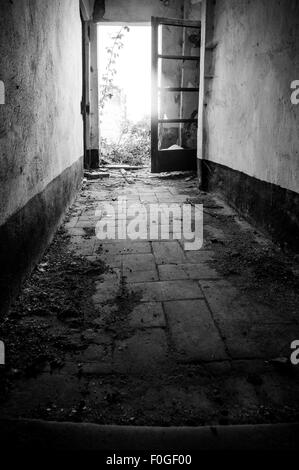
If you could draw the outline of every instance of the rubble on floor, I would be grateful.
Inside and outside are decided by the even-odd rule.
[[[84,177],[88,180],[95,180],[105,178],[109,178],[111,174],[106,171],[100,171],[102,170],[97,171],[93,170],[95,171],[89,170],[91,171],[85,171],[84,173]]]
[[[43,259],[26,283],[17,302],[0,326],[0,336],[8,347],[8,368],[0,370],[1,379],[0,412],[3,417],[39,418],[56,421],[75,421],[108,424],[161,425],[202,425],[289,422],[299,421],[298,395],[299,387],[297,367],[290,364],[291,342],[299,338],[298,306],[299,302],[298,275],[294,258],[283,252],[242,219],[217,196],[197,191],[197,179],[179,178],[147,178],[146,170],[138,171],[132,184],[128,184],[119,170],[112,170],[109,181],[87,181]],[[100,240],[96,236],[96,210],[103,201],[116,205],[118,196],[126,196],[129,204],[174,203],[204,204],[204,244],[200,251],[184,250],[184,239]]]

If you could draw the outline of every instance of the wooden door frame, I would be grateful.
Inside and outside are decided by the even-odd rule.
[[[89,29],[90,17],[90,13],[86,4],[86,1],[80,0],[80,13],[82,28],[82,90],[81,111],[83,122],[84,167],[85,168],[89,167],[89,152],[90,144],[89,146],[90,134],[90,38]]]
[[[167,150],[158,150],[158,125],[162,122],[175,123],[196,122],[196,119],[169,119],[167,120],[159,119],[158,112],[158,62],[159,58],[163,58],[180,59],[182,56],[166,56],[158,53],[158,29],[159,25],[164,25],[186,27],[201,29],[201,21],[156,17],[151,17],[152,33],[152,68],[151,113],[151,169],[152,173],[159,173],[170,169],[191,170],[196,170],[197,162],[197,149]],[[200,57],[187,56],[183,56],[187,60],[198,60],[200,63]],[[186,89],[178,87],[169,89],[175,91],[191,91],[190,89]],[[192,91],[200,91],[194,88]]]
[[[91,168],[98,168],[99,164],[99,118],[98,95],[98,76],[97,53],[97,23],[93,21],[93,11],[90,0],[80,0],[80,13],[82,25],[82,91],[81,112],[83,120],[84,133],[84,167],[88,169]]]

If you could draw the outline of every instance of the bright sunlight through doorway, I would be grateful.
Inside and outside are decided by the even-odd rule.
[[[102,159],[108,163],[118,163],[134,165],[150,165],[150,123],[151,101],[151,26],[104,25],[100,24],[98,32],[99,96],[100,120],[100,128]]]

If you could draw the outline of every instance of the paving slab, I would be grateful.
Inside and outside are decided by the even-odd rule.
[[[82,219],[80,218],[77,223],[75,228],[78,229],[82,229],[86,228],[89,229],[89,230],[94,228],[95,229],[96,224],[93,218],[84,218]],[[84,230],[83,236],[86,232]]]
[[[167,242],[152,242],[153,251],[157,265],[166,264],[171,264],[175,263],[178,264],[182,264],[185,260],[185,255],[180,245],[177,241],[171,241]]]
[[[112,243],[106,243],[102,245],[103,252],[108,252],[112,254],[141,254],[145,253],[150,254],[151,252],[151,247],[150,242],[144,241],[146,242],[142,242],[126,240],[124,241],[116,241]]]
[[[144,302],[156,301],[160,302],[174,300],[193,299],[200,298],[204,298],[201,290],[195,281],[187,280],[179,280],[177,281],[162,281],[154,282],[136,283],[128,284],[128,287],[134,292],[138,293],[141,297],[141,301]]]
[[[159,203],[169,204],[180,204],[185,203],[188,196],[182,195],[173,195],[171,194],[167,195],[163,193],[156,193],[157,197]]]
[[[219,279],[220,275],[215,269],[211,268],[208,264],[203,262],[204,263],[198,264],[188,264],[184,265],[184,268],[188,274],[189,278],[194,280],[196,279],[200,280],[207,279]]]
[[[129,270],[128,269],[123,271],[123,276],[127,283],[141,283],[145,282],[158,281],[159,279],[158,273],[156,269],[152,270],[141,271]]]
[[[175,349],[181,356],[180,360],[186,362],[223,360],[228,359],[223,342],[216,327],[208,308],[204,300],[187,300],[183,301],[165,302],[164,307],[170,330],[171,338],[174,345]]]
[[[124,273],[129,270],[130,271],[154,271],[156,267],[155,260],[154,256],[151,254],[147,254],[141,253],[143,254],[127,254],[123,255],[122,260],[123,265]]]
[[[88,346],[88,348],[83,351],[80,357],[80,361],[82,362],[86,362],[107,363],[109,360],[111,363],[111,350],[110,346],[104,345],[92,344]]]
[[[146,374],[155,369],[159,365],[167,361],[168,351],[167,338],[164,330],[159,328],[152,328],[154,329],[137,330],[135,334],[129,338],[124,340],[116,341],[113,356],[113,365],[114,371],[121,373],[137,373]]]
[[[215,320],[224,338],[228,349],[232,357],[237,358],[271,358],[278,357],[283,355],[290,356],[290,345],[292,341],[299,337],[299,327],[291,313],[283,314],[278,310],[271,309],[266,305],[255,302],[246,295],[242,295],[238,289],[225,280],[220,280],[216,281],[201,281],[200,283]]]
[[[180,280],[189,279],[188,273],[184,270],[184,265],[180,264],[167,264],[158,266],[159,278],[162,281],[176,280]]]
[[[129,316],[129,323],[132,328],[147,328],[162,327],[166,327],[165,314],[164,316],[163,306],[161,302],[149,302],[147,303],[143,303],[135,307]]]
[[[190,279],[194,280],[207,279],[219,279],[219,275],[216,270],[215,270],[204,263],[200,264],[192,264],[162,265],[158,265],[159,276],[160,280],[169,280]]]
[[[140,200],[142,204],[148,204],[157,203],[158,201],[158,199],[156,195],[154,194],[151,194],[147,195],[140,195]]]
[[[260,358],[269,360],[281,357],[289,358],[292,352],[291,345],[292,342],[299,339],[299,324],[254,324],[247,322],[231,322],[226,325],[222,324],[220,328],[228,350],[231,357],[235,359],[250,358]]]
[[[96,259],[103,261],[108,267],[121,269],[122,263],[122,255],[116,255],[109,253],[103,253],[105,254],[101,254],[91,257],[95,260],[98,260]]]
[[[221,327],[230,324],[230,322],[239,321],[262,324],[283,323],[296,323],[295,319],[292,313],[285,312],[283,315],[278,310],[274,310],[263,304],[256,302],[251,298],[241,293],[239,289],[234,286],[228,281],[221,279],[213,281],[201,281],[200,284],[212,311],[215,319]]]

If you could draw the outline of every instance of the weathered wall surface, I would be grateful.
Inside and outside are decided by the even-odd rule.
[[[82,94],[81,71],[81,28],[79,10],[79,2],[75,0],[21,0],[2,0],[0,4],[0,79],[6,84],[6,106],[0,106],[0,157],[1,161],[0,172],[0,225],[4,223],[10,215],[23,207],[29,200],[40,192],[54,179],[83,155],[82,130],[82,119],[80,113],[80,103]]]
[[[199,20],[201,16],[201,0],[127,0],[94,0],[94,20],[97,21],[122,22],[151,22],[151,16],[171,18],[183,18],[193,20]]]
[[[216,0],[213,23],[214,29],[213,37],[207,38],[218,42],[218,46],[211,51],[206,52],[208,68],[204,73],[214,75],[214,79],[206,80],[206,88],[205,133],[206,137],[205,158],[256,178],[299,193],[299,106],[292,105],[290,99],[290,85],[292,81],[299,78],[299,2],[295,0]]]
[[[299,78],[299,3],[295,0],[204,0],[203,9],[206,19],[203,31],[206,44],[204,58],[205,89],[201,96],[203,115],[203,134],[199,133],[199,177],[204,189],[219,191],[237,210],[282,245],[299,252],[299,136],[298,132],[299,116],[299,106],[291,103],[291,82]]]
[[[48,244],[66,208],[73,198],[82,178],[83,129],[80,105],[82,94],[82,37],[79,4],[79,0],[0,0],[0,78],[6,86],[6,104],[0,107],[0,308],[0,312],[5,309],[17,291],[23,276],[31,270]]]
[[[182,18],[184,10],[184,0],[171,0],[167,1],[155,0],[147,1],[149,0],[95,0],[95,20],[98,21],[121,22],[151,22],[151,16],[167,17],[174,18]]]

